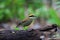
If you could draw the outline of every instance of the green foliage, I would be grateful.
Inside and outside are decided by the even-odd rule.
[[[33,4],[35,8],[40,8],[43,4],[42,5],[42,0],[33,0]]]
[[[3,16],[3,15],[0,11],[0,22],[2,20]]]
[[[16,0],[16,4],[20,6],[23,6],[25,4],[25,0]]]
[[[49,12],[51,17],[51,19],[50,17],[51,21],[50,19],[51,23],[57,23],[55,24],[59,25],[60,28],[60,19],[56,13],[56,12],[52,7]]]
[[[28,26],[27,26],[22,29],[24,30],[28,30]]]
[[[19,28],[15,28],[14,30],[21,30]]]
[[[21,21],[22,20],[25,18],[25,13],[24,15],[25,9],[23,8],[19,8],[18,11],[18,17]]]
[[[6,21],[10,19],[12,15],[11,14],[10,8],[9,7],[11,0],[8,1],[8,0],[3,1],[5,0],[1,0],[0,7],[0,23],[2,21]]]
[[[34,0],[0,0],[0,23],[2,19],[3,22],[5,20],[6,21],[10,19],[16,18],[16,16],[19,20],[23,20],[25,17],[25,13],[24,15],[25,9],[24,5],[26,5],[30,7],[33,7],[33,9],[35,5],[35,7],[38,6],[40,7],[40,3],[36,2],[37,0],[32,1]],[[34,1],[35,1],[35,2],[34,3]],[[38,4],[38,5],[37,6],[37,4]],[[30,9],[29,8],[29,10],[30,10]],[[32,9],[32,11],[33,11],[33,10]]]

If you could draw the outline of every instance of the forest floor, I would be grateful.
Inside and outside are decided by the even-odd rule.
[[[15,23],[4,23],[0,24],[7,30],[11,30],[14,29],[14,26],[15,28],[17,24]],[[53,38],[59,40],[60,40],[60,29],[58,27],[58,30],[56,34],[56,38]],[[5,29],[0,29],[0,31],[3,30]]]

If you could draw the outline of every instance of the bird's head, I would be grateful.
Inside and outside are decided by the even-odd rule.
[[[36,16],[33,14],[29,14],[29,18],[32,19],[36,19]]]

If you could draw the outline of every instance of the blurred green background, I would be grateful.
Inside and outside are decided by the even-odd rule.
[[[0,22],[4,21],[5,22],[9,20],[13,20],[17,18],[17,19],[22,20],[26,17],[25,15],[26,13],[25,14],[26,8],[30,8],[29,11],[31,8],[35,9],[41,7],[42,3],[41,5],[42,1],[43,0],[0,0]],[[33,11],[34,11],[34,10],[33,9]]]

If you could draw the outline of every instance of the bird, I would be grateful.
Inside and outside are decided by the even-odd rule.
[[[19,27],[20,25],[24,27],[28,26],[32,23],[35,18],[36,20],[36,16],[34,14],[30,14],[29,17],[25,18],[25,19],[18,23],[16,27]]]

